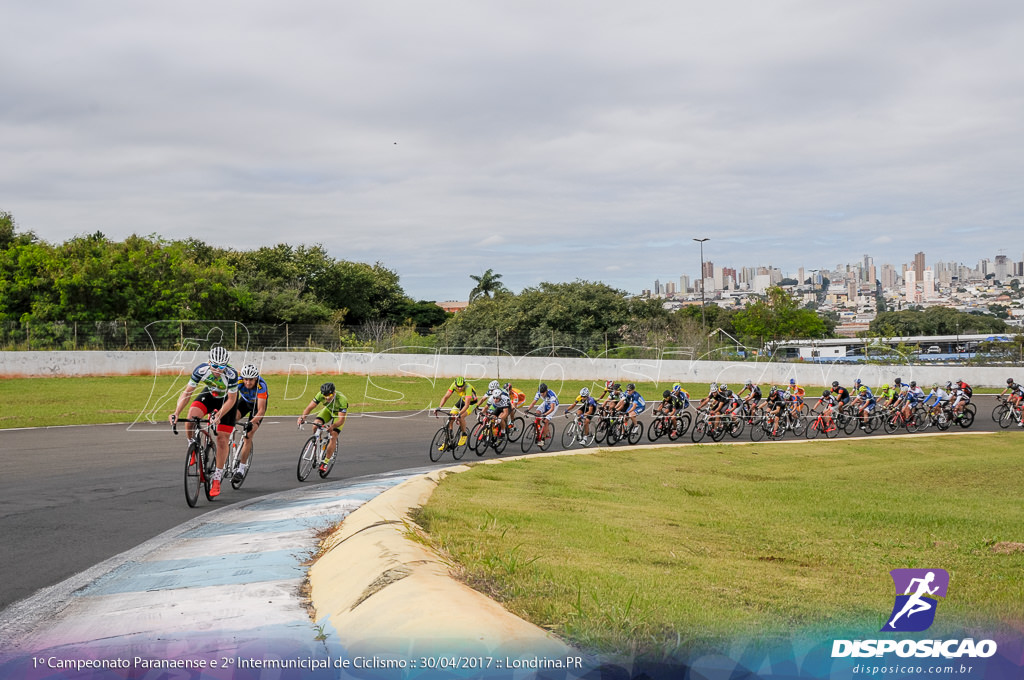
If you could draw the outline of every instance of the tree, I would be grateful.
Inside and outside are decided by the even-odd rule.
[[[469,301],[472,302],[480,298],[491,298],[508,291],[504,285],[497,280],[503,276],[500,274],[495,274],[492,269],[488,269],[481,276],[469,275],[476,283],[469,296]]]
[[[766,300],[758,300],[742,311],[735,314],[734,323],[736,330],[751,344],[763,345],[771,341],[800,338],[823,338],[831,335],[827,323],[813,311],[799,308],[798,304],[790,294],[778,286],[773,286],[767,290]]]

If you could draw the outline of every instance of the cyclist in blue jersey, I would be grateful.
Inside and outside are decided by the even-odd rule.
[[[627,385],[624,397],[620,403],[619,409],[623,411],[630,422],[630,431],[636,424],[636,419],[646,408],[646,403],[642,396],[637,392],[634,384],[631,383]]]
[[[858,412],[858,416],[861,421],[860,429],[865,430],[867,429],[868,420],[876,401],[872,391],[865,385],[860,385],[856,401],[859,405]]]
[[[567,417],[574,412],[579,412],[583,417],[583,436],[581,443],[586,446],[591,442],[590,433],[589,434],[591,420],[597,412],[598,406],[598,402],[591,394],[589,388],[583,387],[580,392],[574,403],[567,408],[565,414]]]
[[[548,388],[547,383],[540,383],[536,394],[528,409],[532,409],[538,402],[542,402],[538,410],[539,415],[546,418],[550,421],[556,410],[559,404],[556,393]]]
[[[210,498],[219,496],[222,476],[228,453],[230,433],[234,430],[235,417],[234,408],[238,394],[238,374],[229,364],[230,355],[224,347],[216,346],[210,349],[207,362],[200,364],[194,369],[189,381],[176,403],[175,410],[168,418],[172,426],[177,420],[180,413],[198,387],[200,395],[192,400],[188,412],[188,419],[209,415],[210,427],[215,428],[216,468],[212,477],[210,492]],[[190,419],[187,429],[189,439],[193,436],[193,428]]]
[[[239,466],[234,475],[233,482],[237,484],[245,477],[254,437],[259,428],[267,410],[269,397],[268,387],[255,365],[249,364],[242,368],[240,373],[241,383],[239,387],[234,416],[236,421],[241,418],[248,416],[249,420],[246,426],[246,434],[242,446]]]

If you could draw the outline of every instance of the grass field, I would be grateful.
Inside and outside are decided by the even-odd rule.
[[[950,590],[928,635],[977,626],[1024,627],[1024,524],[1021,520],[1024,479],[1020,433],[997,434],[758,445],[679,447],[529,459],[495,465],[476,465],[471,471],[447,477],[417,517],[433,544],[461,568],[461,578],[519,615],[586,649],[665,653],[745,636],[761,638],[827,630],[853,630],[872,638],[885,622],[893,606],[894,586],[887,572],[897,567],[945,568],[951,575]]]
[[[134,422],[138,420],[165,421],[189,378],[185,376],[159,376],[0,379],[0,428],[106,423]],[[332,381],[349,400],[352,412],[418,410],[437,405],[450,383],[450,379],[429,380],[424,378],[345,375],[266,375],[271,397],[269,407],[269,415],[293,415],[301,412],[323,382]],[[581,381],[551,383],[564,403],[572,400],[584,385],[599,393],[603,385]],[[637,382],[637,388],[648,401],[660,399],[660,393],[672,383]],[[708,384],[683,383],[684,388],[697,398],[707,395]],[[514,384],[531,398],[536,389],[536,381],[519,381]],[[481,391],[485,389],[489,379],[472,382]],[[809,395],[822,388],[807,386]]]

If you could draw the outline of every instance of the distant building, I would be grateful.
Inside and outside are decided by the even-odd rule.
[[[434,303],[449,313],[457,313],[464,310],[469,305],[469,301],[447,301],[443,302],[436,302]]]

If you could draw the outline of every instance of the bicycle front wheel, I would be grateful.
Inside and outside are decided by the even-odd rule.
[[[247,476],[253,465],[255,450],[254,443],[250,442],[249,455],[245,471],[241,475],[236,482],[234,473],[232,475],[231,484],[232,488],[236,490],[242,487]],[[238,456],[240,460],[241,443],[240,443]],[[237,465],[233,469],[237,471]]]
[[[184,487],[186,500],[189,507],[196,507],[199,495],[199,490],[202,475],[200,458],[197,454],[194,444],[190,444],[187,451],[184,475]]]
[[[317,436],[311,436],[307,441],[301,450],[297,466],[297,479],[301,482],[306,480],[314,467],[316,459]]]
[[[537,426],[534,424],[530,424],[525,430],[521,438],[520,446],[523,453],[528,453],[537,439]]]
[[[545,420],[540,434],[537,440],[538,448],[543,451],[545,451],[549,449],[555,437],[555,428],[553,423],[549,420]]]
[[[430,445],[429,456],[431,461],[435,462],[439,461],[442,455],[448,449],[448,441],[447,430],[445,427],[441,427],[434,436]]]
[[[643,434],[644,424],[638,420],[635,425],[631,426],[629,429],[627,439],[630,445],[636,445],[640,440]]]
[[[571,422],[564,430],[561,439],[563,448],[570,449],[577,442],[577,426],[575,422]]]
[[[703,440],[703,439],[707,433],[709,425],[707,420],[703,418],[699,418],[691,430],[691,439],[694,443],[698,443]]]
[[[509,420],[509,426],[507,434],[508,440],[513,443],[519,441],[523,434],[526,428],[525,419],[521,416],[517,416]]]

